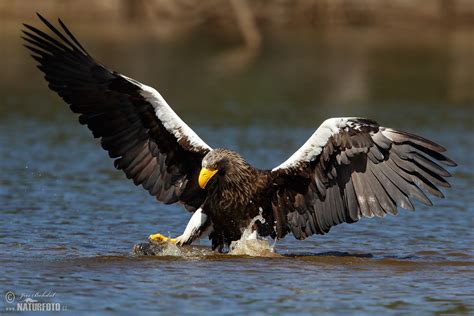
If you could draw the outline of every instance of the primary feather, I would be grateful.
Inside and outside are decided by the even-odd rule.
[[[78,42],[60,19],[62,33],[39,14],[41,20],[58,38],[54,38],[34,27],[25,24],[24,39],[28,44],[24,45],[33,53],[32,57],[39,63],[38,67],[45,75],[51,89],[59,94],[70,107],[73,112],[80,114],[79,122],[88,127],[96,138],[100,138],[102,147],[108,151],[110,157],[115,159],[114,163],[117,168],[124,171],[127,177],[133,180],[136,185],[141,185],[152,195],[164,203],[181,202],[191,210],[197,209],[202,203],[205,197],[204,191],[197,186],[196,182],[202,159],[211,148],[203,141],[180,119],[156,90],[111,70],[95,61]]]

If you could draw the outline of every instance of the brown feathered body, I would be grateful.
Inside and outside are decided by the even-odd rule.
[[[232,242],[240,239],[243,232],[257,215],[262,215],[265,221],[257,221],[252,229],[257,229],[259,236],[274,236],[274,220],[271,205],[271,196],[270,192],[272,179],[270,171],[264,171],[256,169],[246,162],[238,153],[224,149],[214,149],[205,159],[210,164],[217,163],[218,173],[211,180],[207,186],[207,197],[202,208],[204,213],[208,215],[213,224],[213,231],[209,237],[212,241],[213,248],[221,249],[227,246]]]

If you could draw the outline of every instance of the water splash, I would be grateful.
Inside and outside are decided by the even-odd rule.
[[[170,242],[149,242],[147,243],[136,244],[133,249],[133,253],[137,255],[172,257],[199,258],[216,255],[216,253],[209,248],[200,246],[177,246]]]
[[[240,239],[231,243],[230,248],[229,254],[234,255],[243,255],[261,257],[271,257],[278,256],[274,251],[274,245],[270,246],[268,239],[258,236],[257,232],[253,230],[254,224],[258,221],[263,224],[265,220],[262,215],[262,210],[260,210],[260,214],[253,218],[249,225],[245,229]]]
[[[249,224],[244,230],[240,239],[231,243],[228,254],[239,256],[268,257],[273,257],[280,256],[274,252],[275,241],[270,245],[269,240],[265,238],[260,237],[253,228],[256,222],[265,223],[265,220],[262,215],[262,210],[260,210],[260,214],[253,218]],[[177,246],[169,241],[167,242],[154,242],[152,241],[148,243],[138,244],[134,246],[133,252],[138,255],[168,256],[192,258],[196,258],[216,255],[217,253],[208,248],[196,246]]]
[[[169,242],[164,243],[163,247],[160,248],[159,252],[154,255],[163,256],[177,256],[179,257],[184,256],[184,253],[179,247],[172,243],[168,241]]]

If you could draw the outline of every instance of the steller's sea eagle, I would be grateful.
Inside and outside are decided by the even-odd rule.
[[[397,213],[397,207],[413,210],[412,200],[416,199],[427,205],[433,205],[424,192],[443,198],[437,186],[451,187],[444,178],[451,175],[440,165],[455,166],[454,162],[442,154],[443,147],[419,136],[381,126],[375,121],[362,118],[328,118],[302,146],[286,161],[271,170],[261,170],[254,168],[237,153],[226,149],[213,149],[182,121],[155,89],[109,69],[95,61],[60,20],[61,31],[39,15],[41,20],[53,34],[49,34],[24,23],[25,46],[31,51],[51,89],[59,94],[75,113],[79,114],[79,122],[89,128],[113,160],[115,167],[123,171],[136,185],[140,185],[164,204],[180,203],[193,214],[182,235],[171,239],[158,234],[149,236],[153,240],[171,241],[179,245],[191,244],[196,239],[208,235],[212,242],[212,248],[220,251],[241,238],[243,231],[256,216],[261,214],[265,220],[254,225],[253,230],[260,235],[279,239],[291,232],[297,239],[304,239],[310,235],[327,233],[332,226],[345,222],[353,223],[364,217],[379,217]]]

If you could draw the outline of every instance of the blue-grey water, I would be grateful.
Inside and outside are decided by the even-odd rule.
[[[124,45],[119,39],[100,42],[97,34],[89,36],[91,52],[103,62],[158,89],[186,122],[211,146],[235,149],[257,167],[271,168],[289,157],[327,117],[346,115],[368,116],[385,125],[419,134],[448,147],[448,155],[460,165],[450,170],[452,189],[444,190],[447,199],[433,199],[435,206],[429,207],[417,204],[416,212],[400,211],[399,216],[362,220],[357,224],[335,226],[329,234],[298,241],[290,236],[274,245],[279,258],[220,255],[181,257],[166,256],[150,257],[132,255],[133,244],[146,241],[148,234],[159,232],[175,236],[183,230],[190,215],[178,206],[160,204],[114,169],[108,156],[58,97],[48,90],[41,77],[13,34],[8,38],[13,48],[6,48],[5,74],[0,91],[0,288],[4,294],[12,292],[18,302],[22,295],[55,293],[54,297],[37,297],[40,301],[60,303],[63,309],[76,313],[249,314],[323,313],[420,314],[474,313],[474,220],[473,103],[462,98],[464,91],[453,93],[452,79],[446,79],[453,67],[450,52],[438,51],[437,41],[412,48],[394,48],[384,42],[375,47],[352,43],[353,51],[340,52],[337,42],[321,40],[315,44],[284,45],[277,39],[267,45],[253,61],[230,72],[220,71],[222,59],[210,59],[222,48],[187,40],[182,43],[150,43],[139,38]],[[1,297],[1,313],[14,305]],[[208,241],[201,241],[202,247],[209,247]]]

